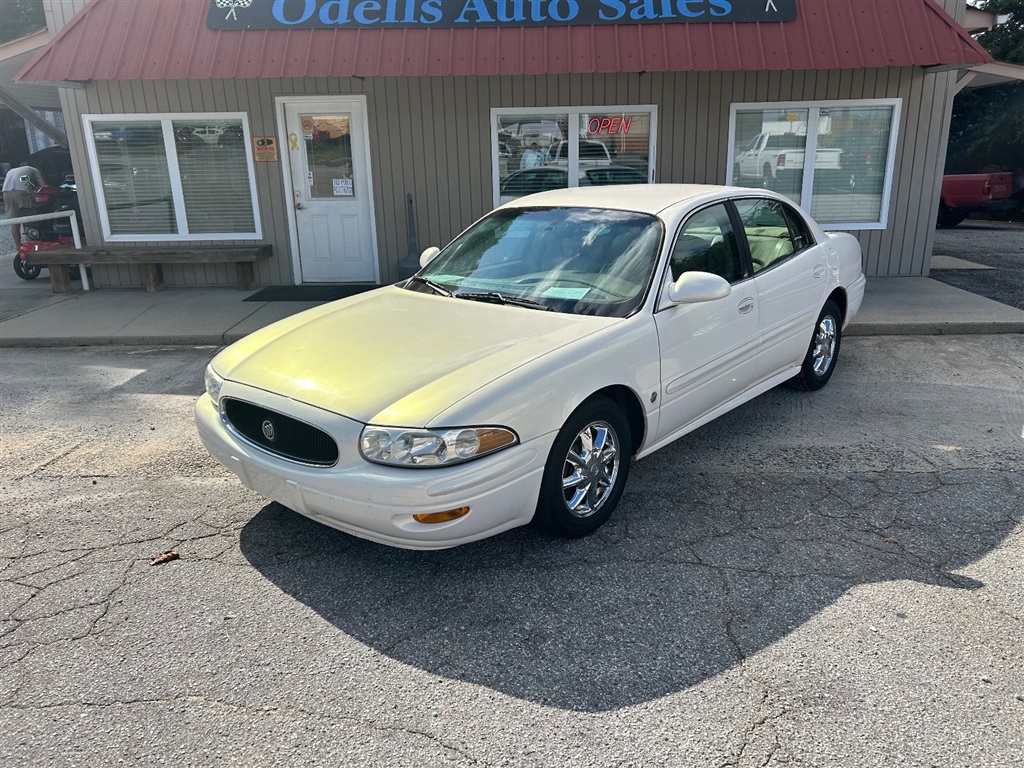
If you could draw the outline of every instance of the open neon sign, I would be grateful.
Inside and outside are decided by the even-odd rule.
[[[612,135],[625,134],[629,132],[634,117],[607,117],[595,117],[590,120],[587,127],[589,135],[607,134]]]

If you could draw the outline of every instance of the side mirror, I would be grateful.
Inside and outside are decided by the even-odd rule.
[[[732,286],[721,276],[706,272],[694,271],[683,273],[678,280],[668,286],[668,300],[674,304],[692,304],[712,301],[724,298],[730,295]]]
[[[427,266],[440,252],[440,248],[433,246],[425,249],[420,256],[419,263],[421,268]]]

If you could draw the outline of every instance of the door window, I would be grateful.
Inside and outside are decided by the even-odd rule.
[[[300,118],[305,153],[308,193],[310,198],[327,199],[339,197],[354,198],[358,193],[354,176],[351,133],[351,114],[326,115],[302,114]]]
[[[745,278],[736,238],[728,212],[724,204],[717,204],[693,214],[683,226],[673,248],[670,260],[673,281],[678,279],[684,272],[693,271],[707,272],[718,275],[732,283]]]
[[[814,244],[814,239],[806,222],[803,217],[794,210],[788,206],[782,204],[782,210],[789,227],[795,250],[800,251]]]
[[[748,199],[735,201],[737,210],[742,221],[752,260],[754,274],[760,272],[785,259],[799,249],[792,236],[783,204],[775,200],[763,199]],[[805,228],[803,238],[810,238]]]

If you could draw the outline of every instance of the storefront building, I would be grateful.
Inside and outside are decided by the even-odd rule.
[[[48,0],[51,41],[18,75],[24,81],[58,83],[89,244],[157,244],[167,246],[270,243],[274,255],[259,265],[257,282],[266,285],[396,281],[407,274],[422,247],[443,244],[497,204],[534,190],[589,184],[676,182],[770,186],[791,197],[827,228],[853,232],[862,242],[868,275],[927,275],[956,70],[992,60],[956,22],[963,0],[164,0],[157,2]],[[225,265],[167,265],[163,279],[168,286],[232,285],[236,272]],[[136,266],[94,267],[98,286],[142,285]]]

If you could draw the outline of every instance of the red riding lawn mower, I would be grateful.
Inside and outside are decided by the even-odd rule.
[[[37,221],[22,225],[22,242],[14,258],[14,270],[19,277],[25,280],[35,279],[40,274],[42,267],[28,265],[25,260],[27,254],[54,247],[74,243],[70,217]],[[23,211],[24,216],[59,211],[74,210],[77,215],[80,237],[82,233],[81,218],[75,181],[70,176],[59,186],[43,186],[34,193],[34,208]]]

